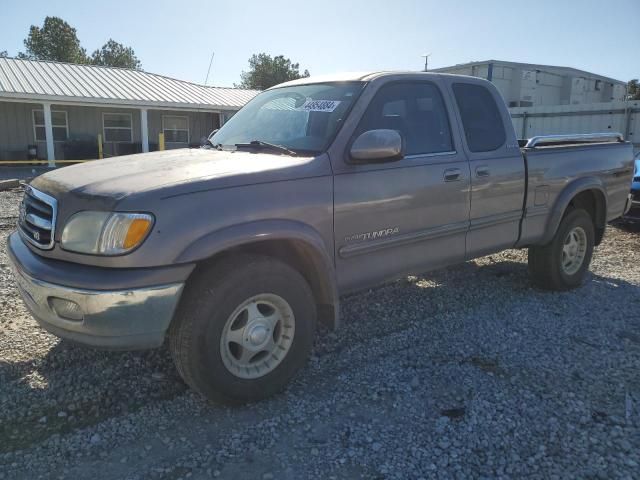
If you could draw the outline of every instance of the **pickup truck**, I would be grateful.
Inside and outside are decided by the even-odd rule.
[[[295,80],[261,92],[209,138],[204,148],[170,150],[89,162],[48,172],[33,180],[25,192],[16,230],[8,239],[8,251],[23,301],[41,326],[58,337],[97,347],[123,349],[154,348],[167,342],[178,371],[189,386],[211,400],[235,403],[261,399],[282,389],[309,357],[318,323],[338,327],[340,295],[403,276],[436,269],[506,249],[527,247],[529,269],[534,283],[544,289],[567,290],[582,285],[595,247],[602,241],[607,222],[624,214],[629,207],[633,160],[632,146],[618,134],[537,137],[519,143],[507,109],[496,88],[489,81],[457,75],[382,72]]]

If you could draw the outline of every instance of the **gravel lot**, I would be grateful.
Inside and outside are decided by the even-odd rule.
[[[588,283],[577,291],[562,294],[537,291],[530,286],[526,266],[526,252],[510,251],[419,277],[412,277],[343,299],[343,329],[318,337],[312,360],[286,392],[268,401],[236,409],[208,404],[186,389],[177,375],[166,349],[139,353],[100,352],[67,344],[39,329],[19,300],[5,254],[6,238],[15,223],[20,191],[0,192],[0,479],[40,478],[143,479],[214,478],[237,479],[370,478],[385,479],[426,478],[639,478],[640,465],[640,228],[609,228],[605,242],[597,250]]]

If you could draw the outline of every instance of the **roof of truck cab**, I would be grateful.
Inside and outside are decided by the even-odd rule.
[[[313,76],[290,81],[273,86],[269,89],[299,85],[321,83],[359,81],[370,81],[377,78],[388,76],[407,75],[415,76],[422,75],[432,77],[461,77],[477,79],[477,77],[471,77],[464,75],[432,72],[412,71],[372,71],[368,72],[345,72],[332,74]]]

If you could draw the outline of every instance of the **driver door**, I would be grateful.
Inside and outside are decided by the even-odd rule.
[[[402,81],[383,84],[376,93],[359,123],[352,140],[365,131],[376,129],[392,129],[399,132],[405,142],[405,155],[401,160],[387,163],[349,164],[334,175],[334,223],[336,268],[340,291],[354,290],[411,272],[419,273],[433,268],[463,261],[465,256],[465,238],[469,227],[470,193],[470,176],[469,165],[461,148],[454,142],[447,106],[439,87],[431,81]]]

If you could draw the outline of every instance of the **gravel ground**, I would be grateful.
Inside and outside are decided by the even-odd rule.
[[[239,409],[210,405],[188,390],[180,380],[165,349],[139,353],[102,352],[71,345],[42,331],[30,317],[20,301],[7,264],[6,236],[14,227],[20,191],[0,192],[0,479],[40,478],[143,479],[214,478],[235,479],[374,478],[378,479],[435,478],[639,478],[640,469],[640,229],[612,227],[596,252],[587,285],[570,293],[547,293],[530,288],[524,252],[512,250],[423,276],[409,278],[343,299],[343,329],[319,336],[311,361],[283,395]]]

